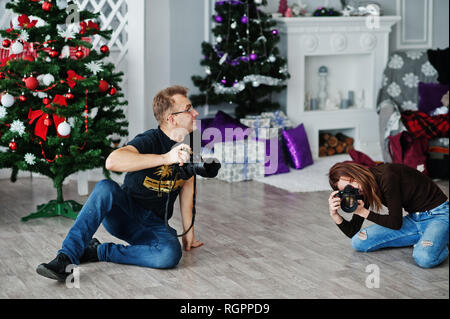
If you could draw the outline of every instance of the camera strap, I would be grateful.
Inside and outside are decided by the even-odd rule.
[[[166,227],[170,234],[170,230],[168,222],[168,216],[170,200],[171,195],[173,187],[174,186],[176,181],[179,174],[177,165],[174,165],[174,171],[176,171],[172,180],[172,185],[170,191],[169,189],[168,197],[166,203],[165,214],[164,218]],[[196,176],[194,173],[194,179],[193,202],[192,217],[192,221],[190,226],[186,231],[179,235],[176,235],[176,237],[181,237],[185,235],[190,231],[194,224],[196,212]]]

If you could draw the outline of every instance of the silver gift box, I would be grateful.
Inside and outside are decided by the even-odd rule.
[[[231,141],[227,142],[217,143],[214,146],[214,157],[220,161],[222,166],[217,177],[218,179],[230,182],[235,182],[247,180],[251,180],[257,178],[264,177],[265,171],[265,149],[266,145],[264,141],[258,141],[251,139],[244,139],[246,140]]]
[[[265,168],[264,163],[254,163],[252,164],[222,164],[221,168],[216,178],[224,181],[231,182],[239,182],[264,177],[265,173]]]

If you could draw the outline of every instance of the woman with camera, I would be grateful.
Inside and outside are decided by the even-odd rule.
[[[329,182],[334,191],[329,198],[329,209],[331,217],[344,234],[351,238],[351,243],[356,251],[368,252],[388,247],[401,247],[414,246],[413,255],[414,260],[420,267],[427,268],[435,267],[447,259],[448,255],[449,227],[449,205],[447,196],[440,189],[429,177],[410,167],[402,164],[382,164],[371,168],[350,162],[336,163],[329,171]],[[344,202],[341,198],[345,198],[345,206],[353,201],[357,201],[351,220],[347,221],[338,214],[338,210]],[[361,230],[362,224],[366,218],[375,224]],[[383,205],[388,209],[388,214],[378,214]],[[403,209],[408,213],[403,217]],[[348,185],[354,187],[353,192]]]

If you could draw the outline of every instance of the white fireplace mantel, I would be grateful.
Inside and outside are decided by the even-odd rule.
[[[278,31],[281,35],[280,49],[282,53],[288,60],[288,70],[290,74],[287,89],[280,97],[283,106],[289,118],[297,124],[303,123],[307,132],[313,156],[318,158],[318,150],[319,132],[341,130],[355,139],[355,148],[370,154],[376,153],[380,149],[378,127],[378,116],[376,112],[376,96],[382,82],[383,71],[387,63],[389,51],[389,35],[393,25],[402,19],[398,16],[382,16],[380,17],[310,17],[276,18]],[[327,78],[329,97],[341,95],[344,99],[349,91],[353,91],[357,94],[364,95],[364,102],[357,107],[353,106],[347,109],[328,107],[317,110],[309,110],[304,98],[308,96],[317,97],[318,83],[318,68],[323,65],[327,67],[329,74]]]

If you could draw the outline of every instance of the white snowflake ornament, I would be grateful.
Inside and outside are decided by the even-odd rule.
[[[20,34],[19,38],[25,42],[28,42],[29,38],[29,35],[27,31],[26,30],[22,30]]]
[[[66,42],[70,39],[72,38],[72,39],[76,37],[76,34],[74,30],[70,28],[65,29],[67,30],[59,29],[59,25],[58,27],[59,31],[58,32],[59,35],[64,38]]]
[[[98,73],[103,71],[102,64],[99,62],[95,61],[91,61],[85,65],[88,70],[95,75]]]
[[[26,154],[25,154],[24,158],[25,162],[29,165],[34,165],[36,162],[36,158],[34,154],[28,153]]]
[[[15,133],[16,133],[20,136],[22,136],[25,132],[25,127],[22,121],[18,120],[16,120],[11,123],[10,130]]]

